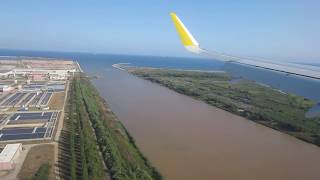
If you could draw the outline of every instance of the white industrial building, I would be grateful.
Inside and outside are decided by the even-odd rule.
[[[14,75],[14,72],[11,70],[0,70],[0,78],[7,78],[11,75]]]
[[[40,76],[38,75],[47,76],[49,79],[54,80],[65,80],[69,77],[69,73],[77,72],[76,71],[76,69],[21,69],[17,68],[12,71],[13,75],[14,76],[18,75],[22,76],[31,75],[35,75]]]
[[[14,88],[10,85],[6,84],[0,84],[0,92],[7,92],[12,90]]]
[[[17,160],[19,156],[22,151],[22,145],[21,143],[17,143],[15,144],[7,144],[0,154],[0,170],[9,170],[14,168]]]

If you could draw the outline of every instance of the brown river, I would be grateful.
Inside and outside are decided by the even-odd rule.
[[[287,135],[208,105],[155,84],[138,78],[121,71],[113,69],[107,69],[100,79],[93,81],[102,95],[107,101],[113,110],[135,139],[138,146],[144,154],[166,179],[171,180],[232,180],[236,179],[247,180],[320,180],[320,147],[309,144]]]

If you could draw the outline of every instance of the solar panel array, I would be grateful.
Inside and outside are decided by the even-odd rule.
[[[9,116],[5,114],[0,114],[0,124],[1,124],[5,121],[3,120],[7,120],[5,119]]]
[[[1,106],[14,106],[28,93],[17,92],[19,93],[15,93],[10,96],[10,97],[6,99],[2,102]]]
[[[27,106],[29,102],[30,102],[32,98],[35,98],[33,97],[37,94],[35,93],[30,93],[21,101],[20,102],[18,105],[21,106]]]
[[[50,103],[49,102],[53,95],[53,92],[46,91],[46,92],[37,93],[33,92],[18,92],[11,94],[10,94],[4,98],[0,98],[3,100],[1,101],[0,102],[0,106],[5,107],[20,107],[24,106],[24,107],[28,106],[32,107],[36,107],[40,106],[41,107],[46,106]]]
[[[33,99],[29,105],[32,106],[36,106],[39,102],[44,94],[43,92],[38,94],[37,94]]]
[[[48,103],[52,95],[52,93],[51,92],[47,92],[43,98],[39,105],[42,106],[46,106]]]
[[[0,114],[0,141],[17,140],[25,140],[42,139],[51,138],[59,115],[59,111],[47,111],[37,112],[19,111],[15,113]],[[3,95],[0,98],[0,108],[23,107],[47,107],[54,93],[61,92],[65,91],[65,83],[57,83],[53,82],[48,84],[32,84],[24,86],[23,89],[15,92]],[[26,109],[20,109],[23,110],[28,110]]]
[[[17,140],[23,140],[45,138],[49,138],[52,136],[54,127],[59,114],[59,112],[34,112],[30,113],[15,113],[11,115],[8,119],[9,122],[6,124],[13,124],[16,122],[20,122],[22,123],[30,121],[36,121],[43,122],[43,125],[38,127],[6,127],[0,130],[0,141]],[[1,116],[0,114],[0,118],[1,120]]]
[[[53,94],[52,92],[42,92],[40,93],[33,98],[33,99],[29,105],[30,106],[32,107],[37,106],[47,106]]]

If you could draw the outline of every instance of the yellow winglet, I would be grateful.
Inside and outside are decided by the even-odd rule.
[[[199,44],[188,30],[184,25],[177,15],[174,13],[170,13],[170,15],[174,24],[181,41],[181,42],[186,49],[195,53],[200,53],[200,51]]]

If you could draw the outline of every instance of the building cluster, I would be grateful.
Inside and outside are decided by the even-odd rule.
[[[18,162],[19,156],[23,151],[23,143],[32,141],[33,143],[37,142],[50,141],[54,135],[58,120],[61,116],[64,104],[66,93],[66,89],[68,85],[68,79],[76,72],[82,71],[79,64],[73,61],[63,60],[57,60],[21,59],[19,60],[0,60],[0,180],[1,178],[1,171],[5,171],[10,172]]]
[[[69,77],[70,73],[76,72],[76,70],[75,68],[71,69],[32,69],[24,68],[22,69],[18,68],[16,69],[9,69],[5,71],[4,70],[0,71],[0,78],[9,78],[24,77],[30,80],[35,81],[54,80],[65,80]]]
[[[13,85],[11,84],[0,84],[0,91],[1,93],[8,92],[12,90],[13,90]]]

